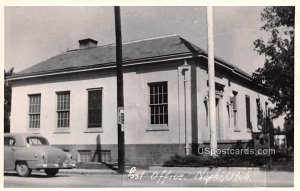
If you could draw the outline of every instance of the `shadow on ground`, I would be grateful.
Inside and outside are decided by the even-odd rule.
[[[52,177],[47,176],[46,174],[33,172],[29,177],[34,178],[55,178],[64,177],[68,177],[71,175],[59,174],[59,172],[56,176]],[[28,178],[26,177],[22,177],[18,176],[18,174],[14,172],[4,172],[4,176],[10,176],[24,178]]]

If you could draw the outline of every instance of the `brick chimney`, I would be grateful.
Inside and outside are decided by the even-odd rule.
[[[87,39],[83,39],[78,41],[79,43],[79,49],[93,48],[98,46],[97,45],[98,41],[88,38]]]

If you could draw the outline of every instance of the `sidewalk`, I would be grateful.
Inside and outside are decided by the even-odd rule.
[[[171,184],[172,181],[176,185],[181,182],[172,180],[179,177],[184,177],[184,183],[188,186],[249,186],[254,186],[288,187],[294,186],[294,172],[285,170],[271,170],[261,169],[257,167],[249,168],[239,167],[219,168],[197,167],[167,167],[155,166],[148,169],[136,168],[135,170],[134,167],[130,168],[126,168],[126,174],[121,175],[116,171],[109,169],[61,169],[59,173],[64,174],[78,174],[92,177],[101,176],[105,179],[114,180],[123,176],[122,180],[125,185],[144,186],[146,185],[151,186],[162,186],[156,182],[158,181],[166,180]]]
[[[243,172],[248,171],[254,173],[254,172],[258,173],[258,172],[262,173],[271,172],[288,172],[287,170],[279,169],[267,170],[262,168],[256,167],[221,167],[217,168],[201,167],[167,167],[157,166],[153,166],[148,169],[144,169],[137,167],[126,167],[125,172],[126,170],[126,174],[130,173],[135,174],[139,174],[143,172],[144,172],[145,175],[150,175],[154,173],[154,172],[161,173],[164,171],[167,172],[171,171],[171,174],[175,173],[179,173],[193,175],[194,175],[200,172],[198,171],[204,172],[204,170],[206,174],[213,174],[219,172],[217,171],[232,172],[236,172],[240,171]],[[85,175],[83,174],[94,175],[116,175],[118,174],[117,170],[113,170],[108,168],[102,169],[82,169],[76,168],[74,169],[60,169],[60,173],[67,174],[80,174]],[[289,173],[294,173],[293,171],[289,171]]]
[[[111,169],[80,169],[74,168],[76,169],[61,169],[60,168],[59,173],[64,174],[74,174],[91,175],[111,175],[118,174],[118,172]]]

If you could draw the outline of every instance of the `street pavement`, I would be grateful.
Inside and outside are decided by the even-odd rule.
[[[127,173],[122,175],[110,169],[78,169],[62,170],[54,177],[47,177],[43,171],[33,171],[32,175],[26,178],[17,176],[16,172],[12,171],[4,173],[4,188],[43,188],[60,187],[64,188],[91,187],[175,187],[256,187],[279,187],[290,187],[294,185],[294,172],[286,171],[268,171],[255,168],[214,168],[216,169],[202,168],[176,167],[152,167],[146,170],[133,167],[126,169]]]

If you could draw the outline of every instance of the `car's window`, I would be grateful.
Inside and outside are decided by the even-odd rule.
[[[33,146],[44,145],[49,145],[48,141],[44,138],[42,137],[29,137],[26,139],[28,144]]]
[[[11,137],[4,137],[4,145],[7,146],[15,146],[16,144],[15,139]]]

